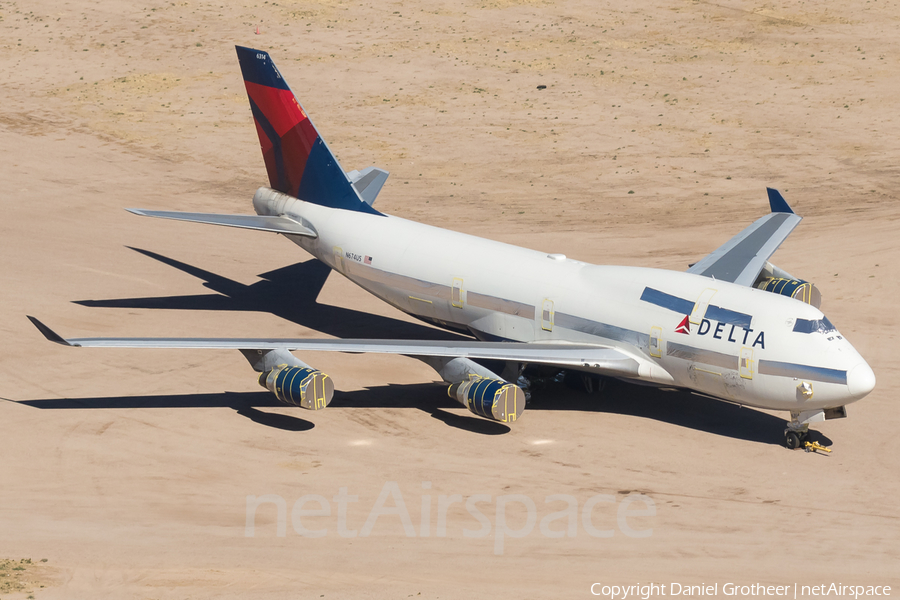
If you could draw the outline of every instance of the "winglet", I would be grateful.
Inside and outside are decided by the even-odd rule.
[[[779,191],[773,188],[767,188],[767,192],[772,213],[787,213],[794,214],[794,211],[790,207]]]
[[[48,340],[52,342],[67,346],[74,346],[72,344],[60,336],[36,318],[31,316],[26,316],[45,337]]]

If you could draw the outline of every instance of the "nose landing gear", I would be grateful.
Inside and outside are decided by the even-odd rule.
[[[800,447],[800,446],[808,441],[809,435],[808,424],[804,424],[803,429],[793,430],[789,427],[785,431],[785,445],[787,448],[792,450]]]
[[[784,431],[784,442],[786,447],[791,450],[799,448],[804,448],[807,452],[821,450],[829,453],[832,451],[809,439],[810,435],[809,424],[826,420],[825,412],[821,410],[814,410],[805,412],[791,412],[791,421],[787,423],[787,427]]]
[[[805,446],[809,439],[809,424],[812,422],[824,421],[823,411],[796,412],[791,411],[791,421],[787,423],[787,427],[784,431],[785,439],[785,446],[789,449],[793,450]]]

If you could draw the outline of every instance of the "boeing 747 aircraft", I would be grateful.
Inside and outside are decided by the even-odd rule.
[[[866,396],[875,386],[875,375],[865,360],[821,312],[819,290],[767,261],[800,220],[777,190],[767,189],[771,211],[684,272],[646,268],[594,265],[405,220],[381,213],[372,206],[389,173],[374,167],[345,173],[286,83],[267,52],[237,46],[237,52],[271,187],[258,188],[252,202],[257,215],[227,215],[131,209],[141,215],[280,233],[341,274],[390,305],[433,325],[473,336],[472,341],[409,341],[365,339],[62,338],[36,319],[28,317],[49,340],[72,347],[239,349],[260,374],[259,381],[285,403],[315,410],[329,405],[335,388],[330,377],[296,358],[290,351],[320,351],[392,353],[416,357],[432,366],[449,385],[449,394],[481,417],[509,423],[520,419],[526,403],[527,380],[519,376],[524,365],[542,366],[686,390],[743,405],[791,412],[784,439],[788,448],[797,448],[808,436],[810,423],[846,415],[845,406]],[[507,365],[499,374],[483,366],[485,359]]]

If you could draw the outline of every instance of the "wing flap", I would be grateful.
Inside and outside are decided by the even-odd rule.
[[[125,209],[136,215],[224,226],[308,237],[317,238],[316,232],[294,220],[284,216],[236,215],[171,211],[159,211],[139,209]]]

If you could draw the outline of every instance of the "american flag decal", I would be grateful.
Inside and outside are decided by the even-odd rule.
[[[371,265],[372,263],[372,257],[369,256],[365,256],[364,259],[364,264]]]

